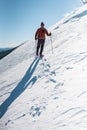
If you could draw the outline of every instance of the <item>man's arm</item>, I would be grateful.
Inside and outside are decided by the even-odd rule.
[[[38,38],[38,29],[35,34],[35,40],[39,39]]]
[[[46,34],[47,36],[51,36],[51,31],[49,34],[47,30],[46,29]]]

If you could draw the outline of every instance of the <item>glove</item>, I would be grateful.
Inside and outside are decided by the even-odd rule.
[[[49,36],[51,36],[52,35],[50,31]]]
[[[35,37],[35,40],[37,40],[37,37]]]

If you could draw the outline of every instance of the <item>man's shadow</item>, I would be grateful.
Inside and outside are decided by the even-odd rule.
[[[32,77],[33,74],[39,62],[39,59],[35,59],[30,66],[26,73],[22,79],[11,93],[9,97],[0,105],[0,118],[4,117],[3,116],[7,111],[10,105],[23,93],[28,86],[32,83],[32,85],[37,81],[37,77],[35,76]]]

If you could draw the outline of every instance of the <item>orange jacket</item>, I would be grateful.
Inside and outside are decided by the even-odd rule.
[[[40,28],[36,31],[35,36],[35,38],[41,39],[45,39],[45,33],[48,37],[49,35],[49,34],[47,30],[48,29],[42,28],[44,29]]]

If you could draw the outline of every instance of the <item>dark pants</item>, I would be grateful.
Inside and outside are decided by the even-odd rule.
[[[41,56],[44,48],[45,39],[38,39],[36,52],[36,54],[37,56],[39,51]]]

